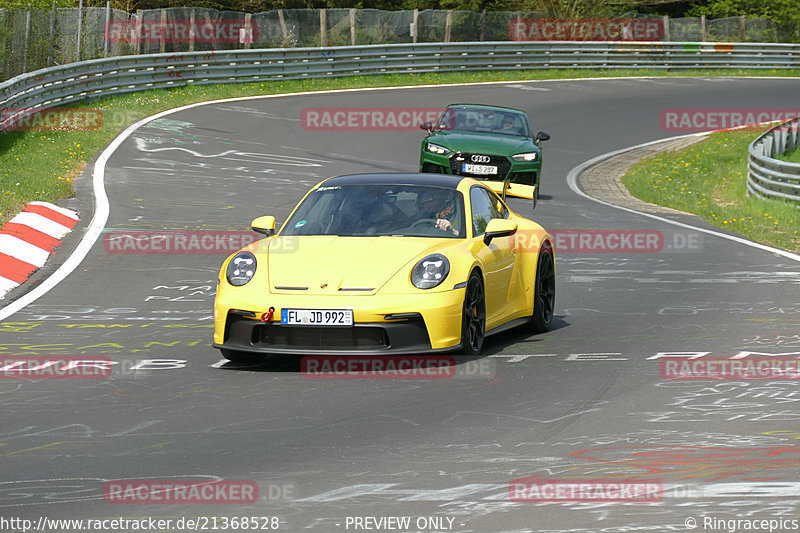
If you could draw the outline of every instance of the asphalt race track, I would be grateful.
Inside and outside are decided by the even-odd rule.
[[[797,380],[666,381],[659,372],[659,357],[678,352],[701,359],[800,354],[800,262],[739,243],[599,204],[575,194],[566,184],[569,171],[586,160],[611,151],[674,135],[660,128],[661,110],[675,108],[797,108],[800,80],[689,78],[564,81],[367,91],[246,100],[194,107],[147,123],[127,137],[109,159],[104,180],[111,207],[104,235],[119,230],[246,231],[252,218],[272,213],[281,223],[308,188],[326,176],[353,172],[417,170],[422,131],[312,131],[301,128],[301,110],[312,107],[443,107],[453,101],[505,105],[525,110],[538,129],[553,137],[545,146],[541,201],[533,213],[527,201],[511,200],[512,206],[552,230],[647,230],[664,236],[661,250],[636,253],[557,252],[556,318],[551,332],[533,336],[515,330],[487,339],[482,359],[464,362],[453,379],[307,379],[294,357],[275,357],[254,368],[224,362],[210,344],[216,275],[226,253],[141,253],[109,249],[100,238],[76,270],[47,294],[0,322],[0,356],[81,356],[118,362],[104,379],[0,379],[0,519],[28,519],[45,531],[78,531],[39,519],[170,519],[168,528],[117,527],[116,531],[222,530],[222,517],[271,517],[246,530],[329,532],[358,531],[558,532],[687,531],[725,531],[725,524],[706,520],[774,520],[773,532],[797,530],[800,517],[800,388]],[[549,480],[652,482],[663,486],[663,498],[645,501],[537,499],[519,502],[508,493],[511,481],[532,476]],[[112,500],[109,487],[130,485],[135,479],[155,482],[228,480],[259,491],[257,498],[226,503],[205,499],[202,503]],[[77,246],[92,216],[89,174],[77,183],[81,221],[59,250],[61,261]],[[702,228],[711,227],[692,216],[669,217]],[[22,531],[21,522],[0,524],[0,530]],[[49,264],[34,277],[41,281],[58,266]],[[407,527],[389,517],[409,517]]]

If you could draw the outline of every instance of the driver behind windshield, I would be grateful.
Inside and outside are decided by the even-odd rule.
[[[431,191],[427,191],[420,194],[417,199],[418,209],[417,219],[422,220],[432,220],[435,228],[458,235],[458,230],[454,227],[453,220],[455,217],[455,210],[454,199],[452,195],[444,196]]]

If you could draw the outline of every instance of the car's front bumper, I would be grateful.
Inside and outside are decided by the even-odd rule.
[[[460,175],[480,180],[504,181],[508,176],[511,182],[538,186],[541,166],[541,161],[519,162],[504,156],[491,156],[493,165],[496,159],[504,160],[503,164],[498,164],[498,175],[474,175],[461,172],[457,164],[451,159],[457,154],[441,155],[423,151],[420,160],[420,172]]]
[[[215,322],[214,347],[236,351],[263,353],[308,355],[347,355],[432,353],[460,348],[464,288],[426,294],[347,296],[333,295],[329,296],[266,294],[257,305],[240,297],[247,293],[239,288],[225,288],[218,295],[215,305]],[[354,323],[353,327],[289,326],[280,323],[281,311],[285,309],[353,309]],[[274,308],[272,319],[266,322],[261,320],[270,307]]]

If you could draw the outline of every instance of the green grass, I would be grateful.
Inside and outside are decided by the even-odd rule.
[[[770,70],[758,71],[707,70],[664,72],[660,70],[565,70],[556,69],[494,72],[358,76],[329,79],[287,80],[258,83],[192,86],[146,91],[85,102],[72,107],[89,107],[101,109],[103,114],[102,127],[97,131],[51,132],[16,131],[0,135],[0,227],[32,200],[53,201],[75,195],[71,183],[84,169],[88,161],[126,126],[140,118],[168,109],[190,103],[232,97],[347,88],[518,80],[572,79],[588,77],[639,76],[799,76],[799,71]]]
[[[800,164],[800,149],[796,149],[791,152],[777,157],[776,158],[780,160],[792,163],[796,163]]]
[[[795,204],[778,200],[768,200],[746,196],[746,181],[748,145],[761,133],[751,131],[715,133],[706,140],[679,151],[663,153],[640,161],[627,172],[622,181],[633,195],[645,201],[697,214],[716,226],[732,231],[756,241],[800,253],[800,208]]]

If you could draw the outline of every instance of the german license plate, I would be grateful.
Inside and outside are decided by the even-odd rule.
[[[496,175],[498,172],[498,166],[484,165],[468,164],[464,163],[462,167],[462,172],[471,174],[486,175]]]
[[[350,309],[281,309],[281,323],[285,325],[318,326],[353,326],[353,311]]]

